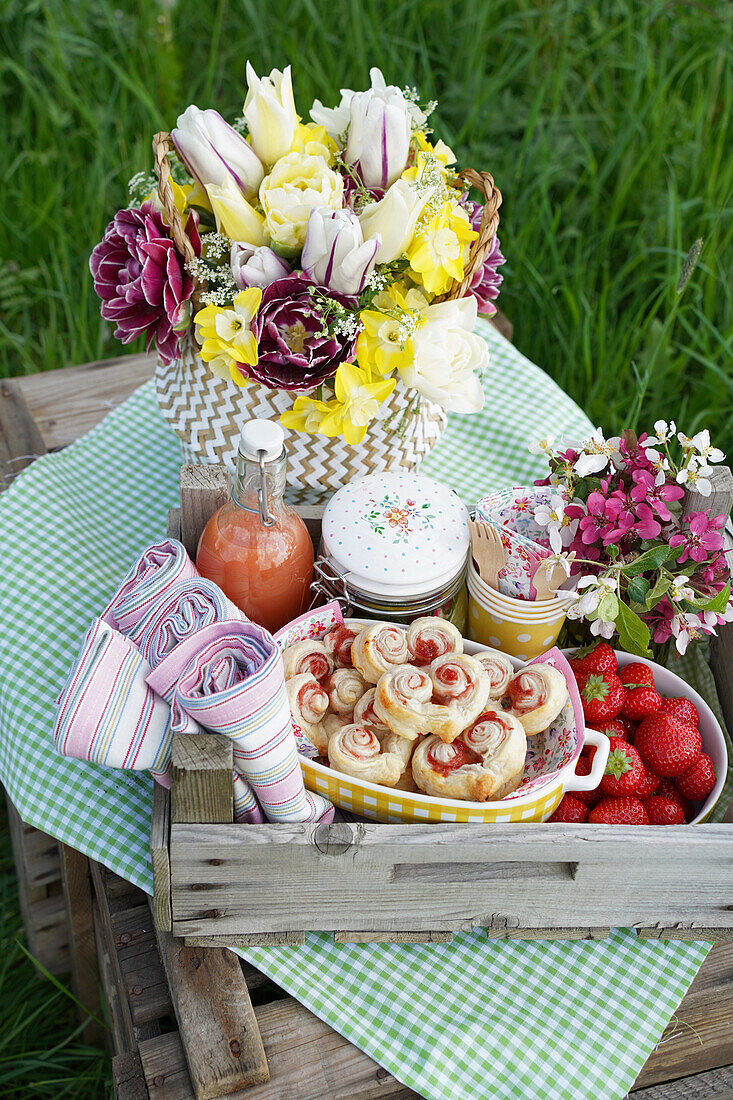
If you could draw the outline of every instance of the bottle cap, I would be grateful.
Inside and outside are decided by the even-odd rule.
[[[282,454],[284,442],[284,430],[277,422],[264,419],[252,419],[243,425],[239,445],[239,452],[245,459],[256,462],[259,460],[259,452],[265,450],[264,462],[276,460]]]

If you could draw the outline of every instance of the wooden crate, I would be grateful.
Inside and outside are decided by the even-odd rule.
[[[238,945],[301,941],[305,930],[328,930],[341,942],[449,939],[453,932],[479,926],[492,938],[603,938],[611,927],[632,927],[643,938],[731,940],[733,936],[733,824],[702,824],[690,829],[546,824],[374,824],[340,813],[333,825],[233,824],[231,788],[232,748],[228,739],[208,735],[174,737],[171,797],[156,791],[152,836],[156,913],[161,925],[192,944]],[[179,532],[191,554],[204,523],[226,495],[229,477],[223,468],[183,467],[181,513],[171,515],[171,533]],[[732,695],[727,671],[733,664],[733,634],[729,626],[717,641],[714,668],[728,722],[733,719]],[[724,470],[718,488],[729,511],[731,472]],[[310,515],[311,534],[317,537],[318,517]]]

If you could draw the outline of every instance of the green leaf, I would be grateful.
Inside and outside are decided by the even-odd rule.
[[[668,559],[677,553],[676,549],[664,544],[659,544],[646,551],[634,560],[621,567],[621,572],[627,576],[636,576],[648,571],[658,570]]]
[[[619,600],[615,594],[609,592],[604,595],[598,604],[596,617],[608,622],[614,622],[619,612]]]
[[[623,602],[619,602],[619,613],[616,623],[619,635],[619,642],[622,649],[633,654],[646,657],[652,657],[649,649],[650,635],[648,627],[635,612]]]
[[[655,583],[647,595],[645,605],[647,610],[651,609],[660,601],[670,588],[672,581],[672,577],[660,574]]]
[[[729,581],[723,590],[713,597],[707,598],[697,598],[692,600],[686,601],[694,607],[701,610],[705,610],[713,612],[723,612],[726,608],[730,599],[731,585]]]
[[[641,576],[632,576],[627,587],[627,595],[630,601],[640,604],[645,604],[646,598],[651,586],[649,580]]]

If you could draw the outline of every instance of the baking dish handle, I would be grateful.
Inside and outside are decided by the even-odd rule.
[[[603,733],[586,727],[585,734],[585,744],[596,748],[590,774],[582,776],[578,775],[573,771],[568,777],[563,786],[565,792],[593,790],[597,788],[604,774],[610,750],[610,739]]]

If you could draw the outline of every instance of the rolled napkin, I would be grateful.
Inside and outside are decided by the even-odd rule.
[[[234,767],[250,784],[269,821],[325,821],[333,819],[333,806],[322,797],[304,789],[285,686],[284,669],[280,650],[269,632],[253,623],[230,621],[207,626],[183,641],[148,674],[147,683],[161,696],[178,707],[205,729],[228,737],[233,741]]]
[[[241,621],[247,620],[245,614],[231,602],[217,585],[207,579],[196,576],[176,581],[157,596],[146,610],[142,618],[134,629],[140,651],[152,667],[156,666],[182,641],[198,630],[215,622],[236,620]]]
[[[55,749],[63,755],[108,766],[136,770],[150,770],[156,780],[166,787],[170,785],[171,709],[145,681],[152,668],[132,642],[101,619],[95,619],[84,637],[81,650],[60,696],[53,736]]]
[[[166,539],[159,543],[149,546],[132,566],[100,617],[106,623],[136,641],[145,625],[149,611],[157,602],[160,596],[168,591],[172,585],[179,581],[200,577],[198,571],[181,543],[173,539]]]

